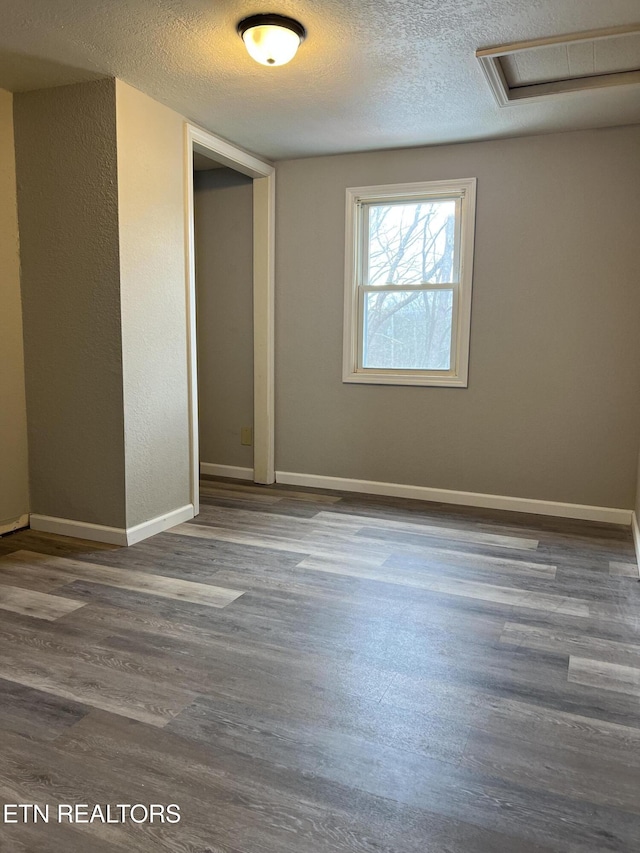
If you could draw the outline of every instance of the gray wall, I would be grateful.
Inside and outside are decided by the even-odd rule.
[[[16,201],[16,185],[12,94],[0,89],[0,366],[0,533],[25,523],[29,507],[27,456],[27,436],[25,399],[18,229]]]
[[[282,162],[277,167],[276,462],[278,470],[395,482],[547,500],[629,508],[634,505],[640,423],[640,356],[637,222],[640,218],[640,126],[409,150],[379,152]],[[455,389],[346,385],[341,382],[345,187],[477,176],[478,196],[469,388]]]
[[[184,119],[121,81],[111,79],[19,95],[14,99],[24,312],[26,382],[33,513],[120,528],[131,527],[190,504],[189,424],[186,329],[184,182]]]
[[[124,435],[118,239],[118,207],[115,102],[115,80],[100,81],[15,95],[14,107],[22,273],[26,380],[32,512],[117,527],[125,526]]]
[[[640,525],[640,458],[639,456],[638,464],[636,486],[636,492],[635,509],[636,519]],[[640,555],[637,555],[639,558],[640,560]]]
[[[186,300],[185,295],[185,253],[184,118],[119,80],[116,84],[119,216],[126,479],[126,524],[131,527],[191,503],[190,478]]]
[[[221,168],[196,173],[195,187],[196,259],[200,447],[201,462],[253,468],[253,448],[240,445],[240,429],[253,424],[253,380],[252,257],[253,253],[252,214],[253,193],[252,180],[230,169]]]

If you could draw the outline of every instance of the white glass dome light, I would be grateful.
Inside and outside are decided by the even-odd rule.
[[[306,36],[306,31],[302,24],[293,19],[275,14],[261,14],[249,17],[239,22],[237,29],[251,57],[258,62],[267,66],[277,66],[286,64],[293,59],[300,45]]]

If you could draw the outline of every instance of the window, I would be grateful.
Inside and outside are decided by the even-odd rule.
[[[347,217],[344,350],[343,382],[414,385],[467,386],[471,299],[476,178],[460,180],[347,189]]]

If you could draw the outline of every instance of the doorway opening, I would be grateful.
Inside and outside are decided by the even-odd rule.
[[[195,514],[199,512],[199,482],[201,462],[215,464],[218,460],[201,458],[199,435],[199,409],[205,418],[214,416],[205,406],[199,407],[196,259],[195,196],[194,167],[203,172],[211,172],[211,176],[196,181],[203,184],[239,187],[239,204],[247,203],[241,200],[243,188],[250,180],[252,234],[250,245],[245,233],[244,251],[250,251],[252,263],[252,326],[253,356],[251,365],[246,365],[246,349],[244,371],[253,370],[253,432],[250,437],[245,431],[237,437],[239,443],[253,440],[252,468],[247,468],[245,476],[260,484],[274,483],[274,217],[275,171],[272,165],[193,125],[186,125],[187,246],[187,296],[190,420],[191,488]],[[231,376],[225,377],[227,391],[233,387],[233,374],[236,367],[242,371],[242,365],[219,364],[219,371],[227,370]],[[245,388],[236,401],[239,410],[249,411]],[[209,474],[222,467],[209,464]],[[206,382],[212,381],[207,365],[207,370]],[[206,345],[201,341],[200,351],[206,351]],[[228,337],[229,347],[233,347],[233,339]],[[228,472],[233,475],[233,465]]]

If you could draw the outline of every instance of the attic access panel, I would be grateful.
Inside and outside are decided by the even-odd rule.
[[[563,93],[589,90],[630,84],[640,86],[640,24],[629,27],[584,32],[478,50],[476,54],[499,105],[504,106]]]

